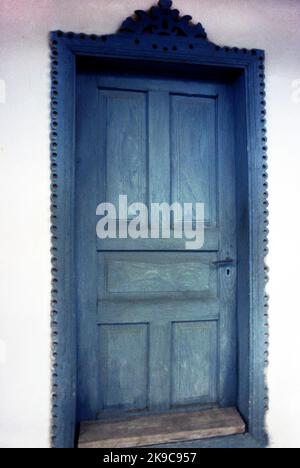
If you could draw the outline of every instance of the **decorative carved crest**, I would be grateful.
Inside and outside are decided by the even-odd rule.
[[[157,6],[153,7],[148,11],[139,10],[135,11],[135,16],[127,18],[123,23],[120,29],[120,33],[125,34],[142,35],[147,34],[151,35],[172,36],[178,36],[205,40],[207,39],[207,35],[203,27],[200,23],[196,24],[192,23],[192,17],[188,15],[180,16],[180,12],[176,9],[172,9],[172,0],[160,0]]]

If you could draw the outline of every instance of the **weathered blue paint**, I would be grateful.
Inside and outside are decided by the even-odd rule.
[[[73,447],[76,419],[77,379],[77,334],[76,325],[77,307],[76,303],[75,232],[74,228],[80,218],[80,211],[75,213],[75,112],[77,63],[88,65],[96,61],[103,66],[134,68],[146,74],[163,72],[178,78],[183,73],[196,81],[216,79],[227,80],[232,90],[235,120],[235,146],[237,197],[237,247],[238,251],[237,278],[238,369],[238,407],[247,422],[249,436],[263,445],[267,443],[264,422],[266,399],[264,368],[266,363],[267,315],[267,301],[265,295],[265,264],[267,228],[267,214],[266,147],[264,97],[264,53],[259,50],[245,50],[221,48],[206,40],[199,32],[194,36],[186,24],[184,30],[167,30],[168,35],[161,35],[150,18],[145,17],[146,25],[139,23],[142,28],[108,36],[92,36],[59,33],[51,33],[52,67],[52,161],[53,281],[53,447]],[[143,321],[135,325],[136,340],[143,344],[149,331]],[[164,103],[164,91],[161,96],[150,95],[153,115],[159,113],[157,101]],[[90,289],[91,307],[95,309],[95,279],[85,283]],[[115,323],[105,325],[100,332],[107,338],[115,331]],[[173,395],[174,400],[184,399],[185,389],[177,388]],[[240,438],[229,438],[228,446],[239,446]],[[97,277],[97,264],[94,256],[91,273],[93,278]],[[141,268],[137,252],[131,259],[135,259],[133,268]],[[185,336],[180,336],[177,329],[174,334],[174,341],[186,340]],[[143,392],[141,387],[137,399],[141,406]],[[162,150],[168,152],[166,138],[162,143]],[[131,290],[132,286],[128,282],[121,287]],[[153,389],[153,399],[161,398]],[[168,10],[167,2],[162,2],[161,6]],[[155,281],[146,288],[156,288]],[[95,389],[94,381],[90,380],[91,389]],[[149,193],[157,193],[154,186]],[[155,155],[152,169],[155,173]],[[144,350],[140,358],[140,367],[144,354]],[[228,135],[228,129],[224,128],[224,134]],[[157,129],[153,128],[153,135],[157,134]],[[222,170],[229,171],[225,164]]]
[[[95,419],[117,411],[143,411],[148,414],[154,411],[170,411],[179,407],[206,405],[235,406],[237,397],[236,306],[236,263],[227,268],[218,268],[214,263],[219,258],[236,257],[235,165],[232,90],[228,84],[154,77],[150,76],[110,74],[103,72],[79,72],[77,83],[78,97],[77,101],[76,168],[77,252],[77,288],[79,353],[78,398],[78,421]],[[205,252],[185,252],[185,240],[121,239],[95,241],[95,205],[103,201],[118,204],[119,194],[128,194],[128,202],[191,203],[204,202],[206,211]]]

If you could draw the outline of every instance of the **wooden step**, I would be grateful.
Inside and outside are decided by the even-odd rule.
[[[235,408],[227,408],[223,409],[215,409],[203,412],[191,413],[181,413],[163,414],[131,418],[123,421],[110,421],[82,422],[81,427],[78,448],[122,448],[148,446],[152,446],[158,444],[204,439],[208,438],[241,434],[245,433],[245,424],[238,412]]]

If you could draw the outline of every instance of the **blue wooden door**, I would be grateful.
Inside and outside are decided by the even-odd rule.
[[[236,260],[235,154],[232,97],[230,85],[217,80],[213,82],[127,74],[80,72],[77,84],[76,195],[76,265],[78,328],[78,420],[89,420],[121,414],[164,412],[211,406],[231,406],[236,404]],[[148,206],[152,203],[192,203],[201,202],[205,204],[205,242],[201,251],[186,250],[184,239],[99,239],[96,235],[96,206],[103,201],[118,204],[119,194],[127,194],[129,203],[142,202]],[[222,259],[234,259],[233,264],[223,264]]]

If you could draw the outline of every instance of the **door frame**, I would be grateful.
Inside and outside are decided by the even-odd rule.
[[[51,324],[52,332],[52,406],[51,441],[52,447],[61,448],[74,447],[76,427],[76,327],[74,231],[75,207],[75,155],[76,69],[78,61],[83,57],[97,60],[98,64],[109,61],[124,66],[137,60],[141,64],[152,64],[158,71],[167,65],[171,70],[179,69],[189,71],[198,67],[202,74],[213,71],[221,76],[229,72],[237,74],[235,86],[237,112],[244,112],[240,117],[241,125],[236,133],[236,143],[242,149],[237,159],[238,225],[242,227],[238,234],[238,243],[242,260],[238,266],[243,279],[238,286],[237,294],[238,304],[237,310],[239,343],[238,408],[247,423],[247,435],[199,442],[197,447],[267,447],[268,441],[265,425],[265,418],[268,402],[265,374],[268,352],[268,299],[265,292],[268,271],[265,262],[268,240],[266,125],[265,114],[264,51],[222,47],[209,42],[202,26],[193,24],[180,16],[178,10],[171,10],[172,1],[161,0],[153,12],[136,12],[136,17],[127,19],[118,33],[104,36],[57,32],[52,32],[50,36],[51,58],[51,172],[52,292]],[[157,19],[165,21],[166,14],[169,19],[168,29],[161,34],[157,33]],[[176,17],[176,29],[173,22],[174,13]]]

